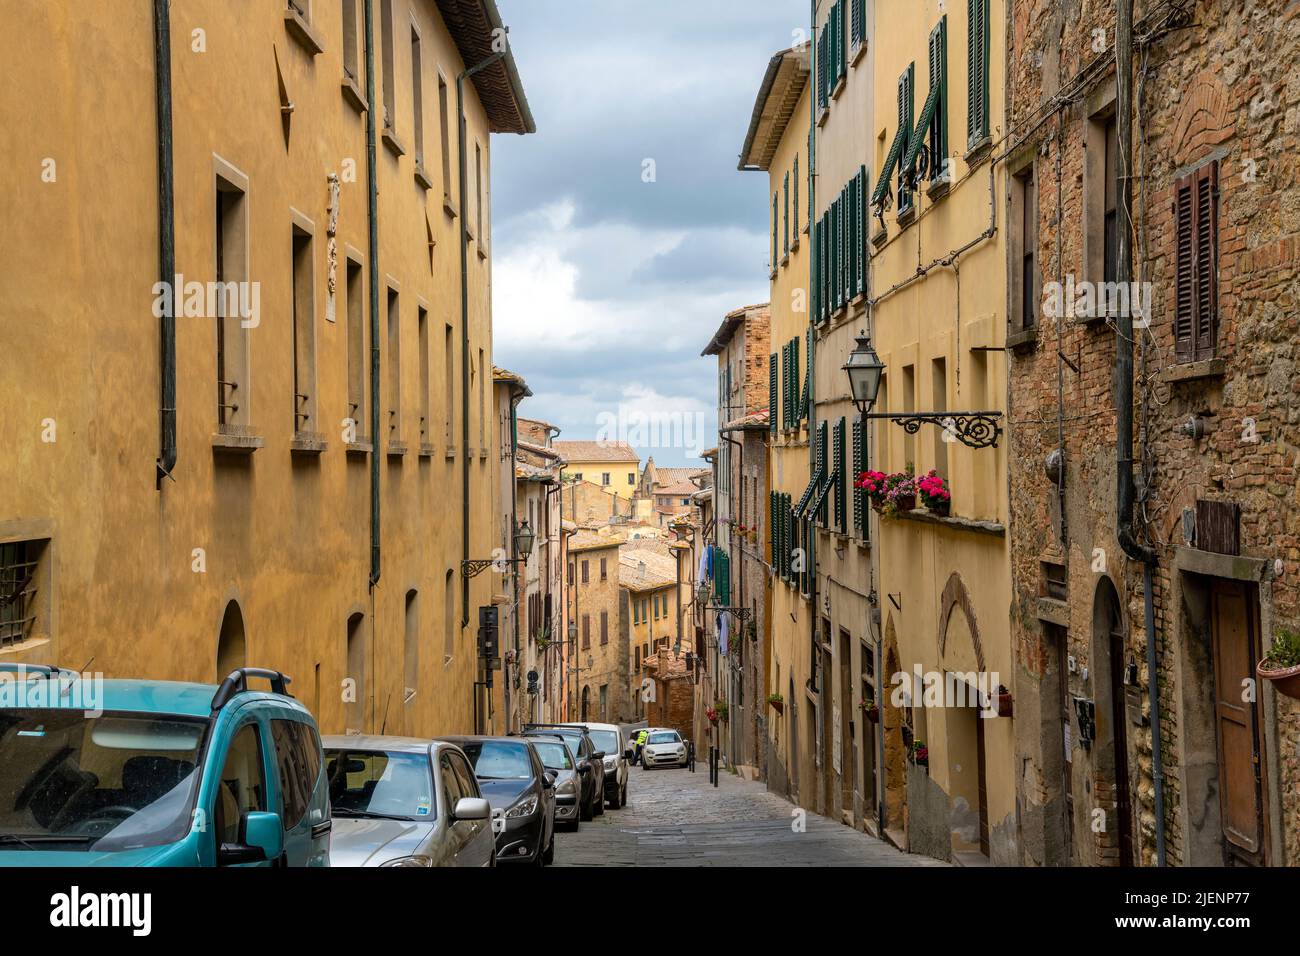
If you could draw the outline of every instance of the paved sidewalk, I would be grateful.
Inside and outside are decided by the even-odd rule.
[[[707,765],[701,760],[696,773],[678,769],[645,771],[634,766],[629,782],[629,806],[583,823],[577,833],[557,832],[555,865],[585,866],[920,866],[944,864],[926,857],[906,854],[875,838],[810,812],[803,818],[804,832],[794,830],[797,810],[784,799],[767,791],[763,784],[744,780],[724,771],[716,789],[709,785]]]

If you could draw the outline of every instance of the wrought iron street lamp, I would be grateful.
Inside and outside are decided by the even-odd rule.
[[[512,558],[467,559],[461,562],[461,575],[466,578],[473,578],[488,568],[497,567],[504,572],[504,565],[526,564],[535,542],[535,535],[525,518],[516,531],[514,537],[514,542],[516,557]]]
[[[869,336],[863,333],[857,337],[855,346],[843,368],[849,378],[852,399],[865,419],[886,419],[901,425],[908,434],[916,434],[922,424],[931,424],[942,428],[956,441],[973,448],[996,447],[1002,431],[998,421],[1003,415],[998,411],[871,413],[871,409],[877,400],[884,365],[872,346]]]

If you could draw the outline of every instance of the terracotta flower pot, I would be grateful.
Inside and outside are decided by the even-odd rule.
[[[784,702],[780,700],[769,700],[768,703],[778,714],[783,714],[784,708]]]
[[[932,500],[926,504],[927,511],[935,515],[944,517],[949,516],[951,503],[950,500]]]
[[[1270,681],[1279,693],[1290,698],[1300,700],[1300,665],[1275,669],[1266,667],[1267,659],[1258,662],[1256,672],[1259,677]]]
[[[897,511],[902,512],[906,512],[914,510],[916,506],[916,495],[909,496],[901,496],[895,500],[894,504]]]

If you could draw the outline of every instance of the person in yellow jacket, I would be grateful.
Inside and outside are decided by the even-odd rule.
[[[641,729],[636,737],[636,750],[634,762],[639,762],[641,758],[642,750],[649,735],[648,729]]]

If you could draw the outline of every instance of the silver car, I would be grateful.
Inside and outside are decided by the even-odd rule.
[[[554,773],[555,809],[555,824],[576,831],[580,826],[580,798],[582,782],[577,769],[577,763],[568,745],[562,737],[535,736],[530,739],[548,774]]]
[[[408,867],[495,866],[495,841],[490,822],[491,807],[482,794],[467,758],[458,746],[444,742],[392,736],[325,736],[322,741],[333,816],[330,866],[399,866]]]

